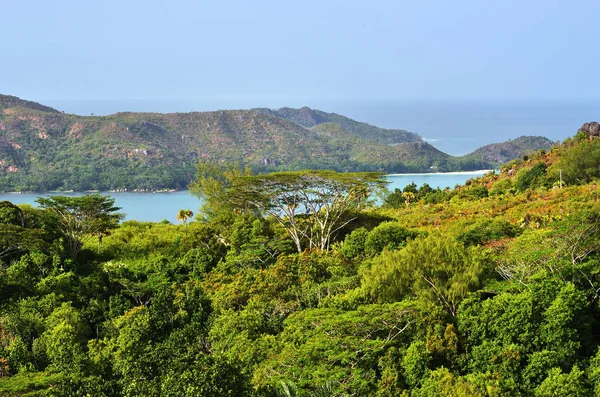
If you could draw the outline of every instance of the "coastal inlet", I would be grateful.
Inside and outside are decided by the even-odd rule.
[[[115,198],[115,205],[119,206],[126,215],[125,220],[132,220],[154,222],[159,222],[166,219],[172,223],[177,223],[176,215],[180,209],[191,209],[196,214],[201,204],[201,200],[186,191],[152,192],[101,192],[101,194],[107,194]],[[411,174],[398,174],[388,175],[387,178],[390,182],[388,188],[391,192],[396,188],[402,188],[413,182],[420,186],[427,182],[432,188],[445,188],[463,184],[469,179],[483,175],[489,171],[476,171],[472,172],[433,173]],[[81,196],[90,193],[80,192],[53,192],[51,193],[12,193],[0,194],[0,201],[6,200],[18,204],[28,204],[36,206],[35,200],[39,197],[47,197],[52,195]]]

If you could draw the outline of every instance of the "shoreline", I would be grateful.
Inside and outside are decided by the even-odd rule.
[[[0,192],[0,194],[13,195],[31,194],[48,195],[93,194],[113,194],[128,193],[145,194],[186,192],[190,190],[165,189],[153,190],[134,189],[130,190],[126,189],[120,189],[116,190],[109,190],[105,191],[95,190],[90,190],[76,191],[72,190],[58,191],[45,191],[41,192],[31,191],[18,192],[20,191],[4,192]],[[489,170],[464,171],[444,172],[412,173],[407,173],[385,174],[385,177],[419,176],[453,175],[466,175],[481,176],[497,170]]]
[[[40,192],[36,191],[24,191],[0,192],[0,195],[4,194],[9,195],[32,194],[48,195],[79,194],[108,194],[131,193],[147,194],[156,193],[171,193],[184,192],[189,190],[163,189],[165,190],[128,190],[124,189],[122,190],[109,190],[105,191],[95,190],[89,190],[77,191],[73,190],[59,191],[44,191]]]
[[[423,176],[428,175],[426,176],[433,175],[483,175],[496,170],[488,170],[465,171],[444,172],[440,172],[420,173],[405,173],[389,174],[384,175],[386,176]]]

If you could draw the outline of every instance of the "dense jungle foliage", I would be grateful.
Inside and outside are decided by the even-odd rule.
[[[220,172],[210,163],[200,166],[193,189],[207,199],[201,216],[182,224],[119,222],[118,212],[108,197],[48,199],[38,208],[0,204],[0,396],[546,396],[600,396],[600,191],[595,183],[600,176],[600,141],[580,134],[557,147],[505,165],[499,174],[491,173],[448,191],[414,184],[387,194],[379,207],[372,192],[378,188],[378,175],[313,172],[256,176],[234,167]],[[338,228],[326,244],[309,245],[310,238],[322,237],[324,214],[333,214],[341,198],[346,206],[330,229]],[[310,203],[331,203],[331,207],[310,213]],[[269,183],[269,190],[257,190],[257,182]],[[340,179],[356,186],[344,191]],[[301,245],[295,245],[294,226]]]

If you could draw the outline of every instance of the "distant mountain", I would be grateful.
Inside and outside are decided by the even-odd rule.
[[[21,99],[17,97],[8,95],[4,95],[0,94],[0,109],[5,108],[12,108],[17,107],[21,108],[41,111],[46,112],[51,112],[58,113],[58,111],[50,107],[42,105],[38,103]]]
[[[0,191],[88,190],[185,188],[192,179],[198,160],[214,160],[220,162],[238,162],[248,165],[258,173],[276,170],[327,169],[346,171],[419,172],[469,170],[491,168],[495,164],[476,156],[454,157],[440,151],[413,134],[400,130],[385,130],[338,115],[305,108],[273,111],[262,109],[162,114],[125,112],[107,116],[81,116],[66,114],[37,103],[2,95],[0,99]]]
[[[509,161],[540,150],[546,150],[557,143],[545,137],[539,136],[522,136],[515,139],[504,142],[486,145],[466,156],[474,159],[493,163],[499,165]]]
[[[337,124],[351,134],[357,137],[385,144],[395,144],[407,142],[418,142],[422,140],[419,135],[404,130],[379,128],[366,123],[359,122],[335,113],[329,113],[304,107],[297,109],[284,107],[277,110],[262,108],[252,109],[255,111],[266,114],[283,118],[305,127],[310,128],[316,127],[322,124],[329,123]]]

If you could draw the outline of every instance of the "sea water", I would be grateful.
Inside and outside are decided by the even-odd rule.
[[[201,205],[201,200],[187,191],[172,192],[141,193],[127,192],[101,192],[101,194],[110,196],[115,199],[115,205],[121,208],[121,212],[126,214],[125,220],[131,220],[155,222],[159,222],[165,219],[173,223],[177,223],[176,216],[180,209],[190,209],[196,214]],[[413,182],[420,186],[426,183],[435,188],[444,188],[464,184],[468,179],[483,175],[486,171],[476,171],[474,172],[434,173],[420,174],[394,174],[385,176],[389,182],[388,188],[391,192],[396,188],[402,188]],[[48,197],[54,195],[60,195],[76,197],[91,193],[81,192],[52,192],[50,193],[12,193],[0,194],[0,201],[6,200],[18,204],[29,204],[37,207],[35,200],[39,197]]]

